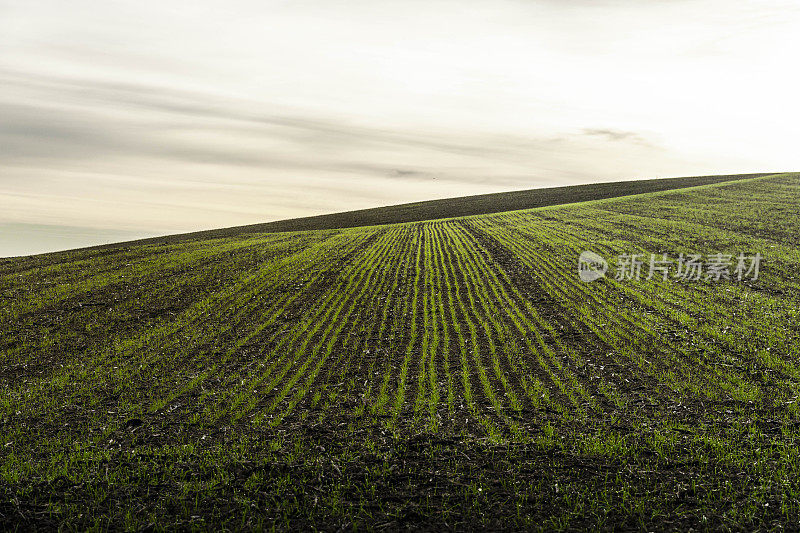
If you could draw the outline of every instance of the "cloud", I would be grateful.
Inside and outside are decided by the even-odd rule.
[[[359,125],[339,117],[310,116],[263,103],[214,97],[205,94],[150,85],[113,82],[75,78],[60,78],[0,70],[0,79],[7,86],[14,86],[26,94],[37,94],[42,105],[38,114],[52,121],[55,136],[64,124],[86,125],[88,116],[106,122],[97,126],[108,130],[110,140],[102,131],[103,144],[112,144],[115,137],[128,143],[132,142],[131,136],[124,133],[127,120],[120,121],[112,115],[127,111],[140,117],[148,117],[155,126],[164,131],[186,127],[196,130],[209,130],[227,133],[242,132],[255,136],[270,136],[297,143],[310,150],[306,155],[321,152],[354,151],[369,146],[390,146],[441,152],[462,156],[503,159],[524,154],[552,152],[565,142],[575,141],[568,135],[523,136],[518,134],[455,130],[444,128],[437,131]],[[645,141],[639,134],[608,129],[583,129],[584,134],[605,136],[613,140],[627,139]],[[70,108],[83,107],[82,119],[73,114],[54,120],[62,110],[51,102],[69,102]],[[77,131],[76,140],[91,138],[87,131]],[[32,123],[37,123],[37,111],[33,110],[30,117]],[[46,137],[51,136],[45,127],[39,130]],[[270,114],[261,110],[265,107],[272,107]],[[175,153],[180,157],[185,151],[179,150]],[[112,114],[103,117],[104,110]]]
[[[582,131],[583,135],[598,137],[603,138],[606,140],[616,142],[631,142],[639,144],[651,145],[651,143],[641,134],[637,132],[612,129],[594,128],[584,128]]]
[[[26,96],[24,104],[0,100],[0,114],[5,117],[0,127],[0,138],[5,148],[0,158],[7,164],[91,160],[97,161],[115,158],[162,158],[190,163],[304,170],[324,170],[410,179],[441,175],[446,179],[473,180],[469,172],[455,176],[459,169],[491,164],[524,165],[537,155],[543,160],[564,142],[565,137],[531,137],[482,133],[413,131],[356,125],[342,119],[310,117],[286,112],[265,113],[249,102],[224,100],[195,93],[142,85],[6,74],[0,77]],[[395,165],[411,159],[422,162],[411,167]]]

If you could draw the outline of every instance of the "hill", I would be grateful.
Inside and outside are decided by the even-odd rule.
[[[0,522],[5,526],[78,529],[222,529],[461,529],[652,530],[796,528],[800,509],[800,414],[796,403],[800,393],[800,174],[778,174],[587,202],[440,220],[286,233],[234,232],[224,237],[155,242],[14,259],[0,264]],[[696,281],[672,270],[647,277],[651,255],[657,260],[699,255],[705,269]],[[587,249],[609,261],[606,276],[589,283],[578,277],[578,257]],[[638,280],[627,262],[636,253],[643,262]],[[727,278],[709,268],[728,257]],[[757,276],[752,268],[757,253],[763,259]],[[748,262],[738,271],[739,253]]]
[[[434,200],[321,215],[165,236],[105,245],[100,247],[114,247],[144,244],[174,243],[188,240],[229,237],[253,233],[266,233],[320,230],[380,225],[457,217],[533,208],[669,190],[764,176],[769,173],[754,174],[721,175],[638,180],[553,187]]]

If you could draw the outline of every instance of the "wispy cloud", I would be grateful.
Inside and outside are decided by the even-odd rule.
[[[17,89],[29,95],[37,95],[38,103],[10,103],[0,101],[0,113],[5,117],[0,129],[0,140],[6,148],[1,156],[5,164],[66,163],[70,161],[101,161],[116,158],[141,158],[168,159],[192,163],[306,171],[323,170],[385,178],[419,178],[434,177],[465,182],[483,182],[485,174],[469,172],[469,168],[503,165],[517,168],[519,175],[516,179],[501,178],[498,184],[525,184],[532,173],[555,169],[547,163],[558,153],[581,150],[582,136],[569,134],[537,137],[495,133],[446,131],[440,133],[360,126],[341,119],[319,118],[258,110],[259,105],[244,101],[226,101],[193,93],[133,84],[112,84],[90,80],[7,77]],[[631,140],[644,145],[644,138],[638,133],[588,128],[581,133],[613,141]],[[399,171],[396,161],[405,163]]]
[[[631,142],[639,144],[645,144],[650,145],[651,143],[645,139],[643,135],[637,132],[611,129],[595,128],[583,128],[583,134],[590,136],[603,138],[610,141],[621,142]]]

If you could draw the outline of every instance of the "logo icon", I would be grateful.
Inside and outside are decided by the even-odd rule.
[[[608,264],[602,256],[590,251],[583,251],[580,255],[578,261],[578,272],[580,279],[584,282],[591,282],[605,276],[608,269]]]

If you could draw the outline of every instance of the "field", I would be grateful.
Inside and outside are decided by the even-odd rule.
[[[638,195],[459,218],[305,232],[259,233],[84,250],[0,261],[0,524],[6,528],[125,529],[497,529],[800,530],[800,174],[778,174]],[[738,280],[614,279],[613,266],[604,279],[585,284],[578,278],[577,259],[585,249],[612,260],[622,254],[762,254],[759,278]]]

